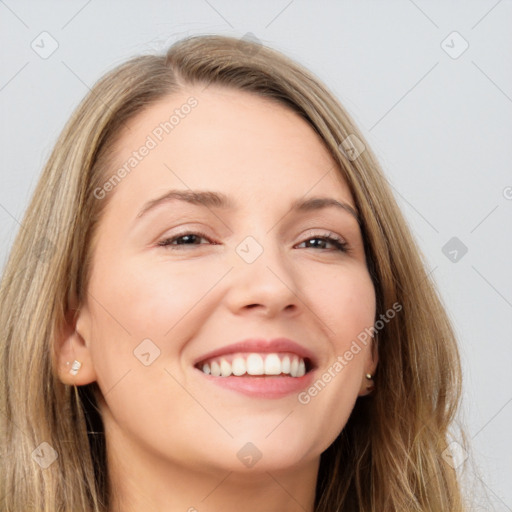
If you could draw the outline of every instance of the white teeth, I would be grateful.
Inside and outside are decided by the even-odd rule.
[[[291,365],[290,358],[289,356],[285,356],[282,361],[281,364],[282,373],[290,374]]]
[[[221,376],[223,377],[227,377],[231,375],[232,371],[231,364],[229,363],[224,359],[222,359],[220,365]]]
[[[297,377],[301,377],[305,375],[306,371],[305,367],[305,363],[303,359],[300,359],[297,373]]]
[[[265,360],[264,372],[268,375],[281,375],[281,362],[277,354],[269,354]]]
[[[246,366],[247,364],[247,373],[250,375],[264,375],[264,367],[263,358],[258,354],[250,354],[247,359]]]
[[[220,366],[216,361],[213,361],[211,364],[211,375],[217,377],[221,375],[221,371]]]
[[[232,373],[236,376],[240,376],[245,374],[247,370],[246,367],[246,363],[244,358],[240,356],[236,356],[238,357],[235,357],[232,363]]]
[[[231,355],[212,359],[207,363],[202,364],[201,368],[203,373],[217,377],[224,377],[249,375],[256,376],[267,375],[271,376],[286,375],[299,378],[305,375],[306,371],[305,360],[293,354],[273,353],[266,354],[250,353],[238,353]]]
[[[290,373],[292,377],[297,377],[298,371],[299,362],[298,357],[293,357],[291,364]],[[213,363],[212,365],[212,375],[213,373]]]

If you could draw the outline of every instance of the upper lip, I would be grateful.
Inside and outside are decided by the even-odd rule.
[[[292,353],[297,355],[306,361],[311,368],[316,366],[316,359],[312,351],[290,339],[281,337],[269,340],[252,338],[243,340],[232,344],[221,347],[203,355],[195,360],[194,365],[195,366],[204,361],[214,358],[229,354],[238,353]]]

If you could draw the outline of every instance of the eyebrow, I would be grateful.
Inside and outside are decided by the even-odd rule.
[[[177,200],[183,201],[191,204],[203,206],[209,208],[234,209],[234,203],[224,194],[218,192],[204,191],[194,191],[190,190],[186,191],[180,190],[171,190],[163,195],[146,203],[136,217],[140,217],[161,204]]]
[[[292,203],[291,211],[300,212],[306,212],[319,210],[330,207],[335,207],[352,215],[359,224],[360,220],[358,213],[350,204],[328,197],[314,197],[309,199],[298,199]]]
[[[222,209],[226,210],[235,208],[235,203],[223,193],[210,191],[172,190],[161,196],[146,203],[138,214],[137,218],[141,217],[151,210],[162,204],[176,200],[186,202],[190,204],[202,206],[209,208]],[[300,213],[315,211],[330,207],[335,207],[352,215],[359,224],[360,220],[358,213],[350,204],[328,197],[314,197],[307,199],[300,198],[294,201],[291,206],[290,211]]]

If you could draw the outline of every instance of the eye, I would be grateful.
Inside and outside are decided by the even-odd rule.
[[[311,237],[300,244],[299,243],[299,247],[304,244],[306,244],[305,248],[313,248],[325,250],[336,250],[342,252],[348,252],[348,244],[338,236],[329,233],[324,235]],[[333,248],[329,249],[330,244]]]
[[[211,243],[211,244],[216,244],[204,234],[199,232],[185,232],[177,235],[173,237],[167,238],[158,242],[157,246],[167,247],[173,249],[181,249],[186,248],[183,246],[190,246],[205,245],[205,243],[200,240],[206,240],[206,244]]]

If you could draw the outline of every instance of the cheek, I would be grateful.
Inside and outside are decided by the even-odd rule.
[[[366,267],[360,264],[354,264],[340,269],[339,267],[331,271],[325,271],[321,274],[308,274],[307,280],[304,284],[304,289],[310,304],[314,307],[314,311],[323,322],[327,335],[338,352],[342,350],[365,329],[373,325],[376,311],[376,302],[374,286]]]
[[[197,326],[197,312],[201,310],[201,299],[218,279],[215,275],[188,272],[175,266],[171,272],[168,265],[152,265],[124,264],[107,273],[98,267],[96,274],[91,276],[89,297],[92,322],[90,333],[91,353],[98,383],[108,407],[103,413],[113,417],[124,429],[138,431],[142,437],[147,437],[154,424],[165,422],[174,417],[176,410],[183,406],[179,387],[165,370],[170,369],[174,374],[173,361],[179,361],[181,351],[189,333]],[[167,432],[179,431],[175,424],[166,424]]]
[[[206,271],[198,271],[198,266],[179,262],[160,261],[151,264],[133,259],[122,264],[97,266],[91,278],[89,298],[92,319],[90,337],[93,362],[101,389],[108,390],[130,370],[130,379],[142,368],[149,369],[169,367],[179,363],[181,352],[192,334],[211,312],[213,291],[216,284],[226,271],[225,265],[209,265]],[[148,360],[153,361],[150,367],[143,366]]]
[[[376,303],[374,285],[367,270],[362,265],[341,271],[338,267],[335,272],[327,272],[323,275],[309,276],[308,297],[311,307],[322,322],[325,335],[330,339],[330,350],[326,358],[322,360],[317,377],[310,387],[298,396],[298,401],[311,418],[324,418],[328,416],[331,421],[323,426],[326,439],[334,439],[346,423],[349,417],[359,393],[362,379],[365,372],[365,366],[371,355],[371,344],[365,330],[374,325]]]
[[[196,267],[191,268],[179,263],[156,262],[148,266],[147,261],[138,264],[136,260],[129,265],[119,266],[107,275],[98,274],[91,284],[92,294],[96,293],[103,308],[97,308],[98,316],[105,321],[101,328],[123,332],[125,336],[129,333],[133,340],[138,337],[153,337],[162,339],[179,324],[202,299],[215,284],[222,275],[221,269],[217,272],[210,268],[205,272],[198,272]]]

